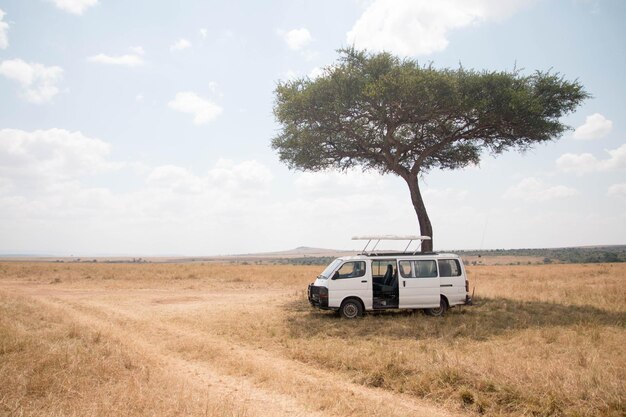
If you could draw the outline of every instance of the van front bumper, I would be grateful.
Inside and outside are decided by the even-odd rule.
[[[328,288],[314,285],[309,283],[307,294],[308,294],[308,300],[311,305],[318,308],[324,309],[328,309]]]

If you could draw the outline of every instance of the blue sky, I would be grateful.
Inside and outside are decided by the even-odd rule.
[[[63,255],[207,255],[281,250],[303,245],[332,248],[361,248],[349,238],[361,234],[412,234],[420,232],[405,184],[397,177],[359,171],[310,173],[288,171],[269,146],[279,127],[271,114],[277,81],[302,76],[314,77],[337,59],[337,49],[349,45],[374,51],[385,50],[440,67],[463,67],[490,70],[551,70],[580,81],[593,96],[564,121],[574,129],[558,140],[523,154],[507,153],[495,159],[486,154],[480,166],[460,171],[433,171],[422,179],[425,198],[435,232],[435,249],[549,247],[626,243],[626,130],[625,126],[626,2],[615,0],[464,0],[226,1],[0,0],[0,253],[33,253]]]

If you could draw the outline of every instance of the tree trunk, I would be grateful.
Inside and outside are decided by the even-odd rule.
[[[432,240],[425,240],[422,242],[421,249],[422,252],[433,252],[433,239],[432,226],[422,198],[418,182],[418,177],[416,176],[409,175],[404,178],[409,188],[413,206],[417,216],[420,228],[420,234],[424,236],[429,236]]]

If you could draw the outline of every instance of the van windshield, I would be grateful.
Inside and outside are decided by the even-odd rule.
[[[320,279],[328,279],[334,270],[340,265],[342,261],[340,259],[336,259],[332,262],[330,263],[318,277]]]

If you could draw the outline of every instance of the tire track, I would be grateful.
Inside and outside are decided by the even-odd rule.
[[[29,291],[29,287],[11,288],[66,312],[78,322],[110,334],[125,343],[137,347],[158,359],[169,372],[187,375],[189,382],[204,388],[213,395],[227,396],[242,404],[254,415],[299,416],[320,416],[328,414],[346,416],[410,416],[449,417],[460,415],[436,408],[411,396],[364,386],[342,378],[341,374],[321,369],[257,348],[231,343],[216,335],[160,320],[158,315],[145,316],[140,308],[116,305],[116,293],[128,295],[122,291],[108,291],[106,295],[114,301],[98,299],[88,296],[84,291],[74,294],[70,291],[57,291],[53,294],[44,294],[41,290]],[[146,291],[139,295],[147,302],[156,294]],[[182,297],[190,292],[170,293],[170,297]]]

